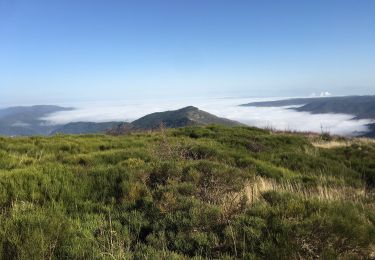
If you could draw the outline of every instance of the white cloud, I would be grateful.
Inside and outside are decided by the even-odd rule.
[[[321,91],[319,95],[318,95],[314,92],[309,95],[309,97],[327,97],[332,95],[330,92],[326,91],[322,91],[322,93]]]
[[[326,97],[331,96],[331,93],[327,91],[323,91],[325,92],[321,92],[319,96],[322,97]]]
[[[298,112],[293,110],[288,107],[243,107],[237,105],[257,101],[272,100],[270,99],[238,98],[193,99],[181,99],[161,100],[137,100],[118,102],[84,103],[78,105],[76,110],[59,112],[49,115],[46,119],[52,124],[64,124],[69,122],[88,121],[98,122],[113,121],[132,121],[150,113],[162,111],[178,109],[189,105],[193,105],[201,109],[216,115],[241,122],[251,126],[264,127],[271,127],[280,130],[291,130],[321,132],[322,129],[334,134],[347,135],[351,135],[356,132],[365,132],[367,129],[366,125],[375,122],[372,120],[351,120],[353,115],[335,114],[312,114],[305,112]]]

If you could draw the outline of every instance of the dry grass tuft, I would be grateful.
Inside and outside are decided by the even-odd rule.
[[[310,136],[309,138],[311,142],[311,143],[314,147],[326,149],[332,149],[342,147],[348,147],[353,145],[357,145],[361,146],[362,145],[375,144],[375,139],[361,137],[361,138],[357,137],[349,138],[336,137],[332,137],[332,140],[323,140],[320,138],[316,136]]]
[[[347,147],[351,145],[350,142],[346,141],[329,141],[327,142],[312,142],[312,144],[314,147],[326,149],[331,149],[341,147]]]
[[[352,201],[361,202],[365,199],[366,195],[366,191],[365,187],[360,188],[356,188],[340,186],[325,186],[321,185],[314,187],[308,187],[304,186],[300,183],[290,181],[286,181],[281,183],[273,179],[264,178],[257,176],[252,184],[246,185],[245,189],[245,193],[248,201],[251,204],[262,199],[262,193],[269,191],[275,191],[292,193],[302,197],[304,199],[308,199],[315,198],[319,200],[326,201],[348,200]]]

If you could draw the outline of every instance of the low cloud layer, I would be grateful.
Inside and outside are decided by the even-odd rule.
[[[84,103],[76,104],[77,109],[72,111],[65,111],[52,114],[45,118],[52,124],[63,124],[71,122],[88,121],[95,122],[118,121],[126,121],[130,122],[143,116],[150,113],[178,109],[185,106],[192,105],[218,116],[238,121],[252,126],[263,127],[269,127],[280,130],[312,131],[315,132],[328,131],[333,134],[348,135],[355,135],[355,133],[367,131],[367,124],[374,123],[374,120],[351,120],[353,115],[335,114],[312,114],[305,112],[298,112],[293,110],[288,107],[242,107],[238,105],[258,101],[271,100],[269,99],[238,98],[219,98],[214,99],[201,99],[157,100],[137,100],[118,102]]]
[[[330,92],[326,91],[322,91],[322,92],[319,93],[321,94],[316,94],[315,92],[310,95],[310,97],[328,97],[332,95]]]

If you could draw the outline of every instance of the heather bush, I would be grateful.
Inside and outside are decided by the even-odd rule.
[[[374,257],[375,233],[374,193],[375,179],[375,147],[373,143],[359,141],[349,145],[327,149],[315,147],[308,136],[274,132],[247,127],[228,128],[217,126],[191,127],[146,133],[130,133],[124,136],[94,135],[17,138],[0,137],[0,259],[181,259],[192,258],[251,259],[338,258],[365,259]]]

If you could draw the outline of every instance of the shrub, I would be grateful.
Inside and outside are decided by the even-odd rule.
[[[109,258],[122,259],[183,259],[192,258],[227,259],[240,258],[247,259],[342,258],[365,259],[373,257],[375,239],[374,188],[375,144],[354,139],[350,145],[329,149],[322,149],[311,146],[309,138],[301,134],[279,133],[247,127],[234,127],[209,126],[205,127],[191,127],[146,133],[135,133],[122,136],[92,135],[19,138],[0,138],[0,259],[105,259]]]

